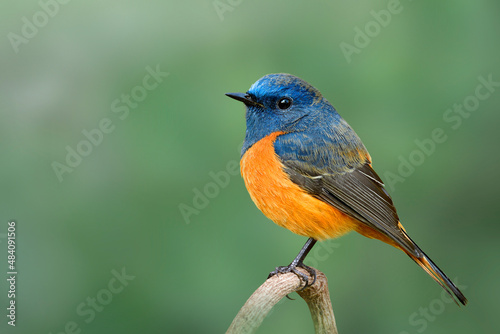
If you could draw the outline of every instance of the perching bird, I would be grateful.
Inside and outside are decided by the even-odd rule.
[[[408,236],[399,220],[395,207],[380,178],[372,168],[372,160],[359,137],[322,94],[307,82],[290,74],[269,74],[256,81],[246,93],[227,93],[226,95],[246,104],[246,133],[241,156],[241,174],[252,199],[260,210],[271,220],[295,233],[309,238],[290,266],[276,268],[269,276],[279,273],[293,272],[302,277],[308,286],[307,276],[297,271],[295,267],[303,267],[315,277],[314,270],[302,263],[316,241],[338,237],[350,231],[355,231],[367,237],[377,239],[402,250],[446,290],[451,296],[455,296],[464,306],[468,300],[454,284]]]

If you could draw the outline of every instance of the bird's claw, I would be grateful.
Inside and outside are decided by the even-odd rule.
[[[269,278],[276,275],[283,274],[291,272],[295,274],[301,279],[305,282],[304,287],[300,290],[298,291],[301,291],[308,287],[313,285],[316,281],[317,275],[316,277],[316,273],[314,269],[301,263],[294,265],[293,266],[293,263],[288,266],[279,266],[275,268],[275,270],[270,273],[268,277]],[[301,272],[296,269],[298,267],[305,269],[313,278],[313,282],[309,285],[309,279],[307,275]]]

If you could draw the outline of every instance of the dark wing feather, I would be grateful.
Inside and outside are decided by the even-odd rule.
[[[399,219],[391,198],[386,191],[380,178],[368,163],[343,173],[318,173],[312,170],[304,170],[305,164],[288,160],[283,162],[286,171],[292,181],[319,199],[331,205],[341,211],[389,237],[398,243],[403,249],[416,256],[421,256],[420,251],[412,241],[408,239],[398,226]]]

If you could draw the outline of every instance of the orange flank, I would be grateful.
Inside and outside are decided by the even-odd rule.
[[[259,141],[246,151],[241,160],[241,174],[252,199],[256,205],[266,216],[277,224],[288,229],[297,234],[319,240],[338,237],[350,231],[355,230],[359,223],[354,219],[322,201],[313,197],[290,180],[289,177],[283,169],[283,165],[276,154],[273,145],[275,139],[284,132],[274,132]]]
[[[365,224],[358,222],[355,227],[355,231],[368,238],[375,239],[382,241],[403,251],[406,253],[406,252],[403,247],[400,246],[395,240],[376,230],[372,228]],[[401,223],[399,223],[399,226],[402,227]]]

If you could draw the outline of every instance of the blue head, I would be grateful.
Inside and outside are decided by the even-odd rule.
[[[278,131],[286,133],[305,132],[322,132],[328,129],[334,130],[330,127],[341,124],[349,127],[337,113],[333,107],[321,94],[316,88],[299,78],[289,74],[280,73],[266,75],[254,83],[246,93],[229,93],[225,95],[243,102],[246,106],[246,122],[247,126],[245,140],[242,150],[242,155],[255,143],[270,134]]]

